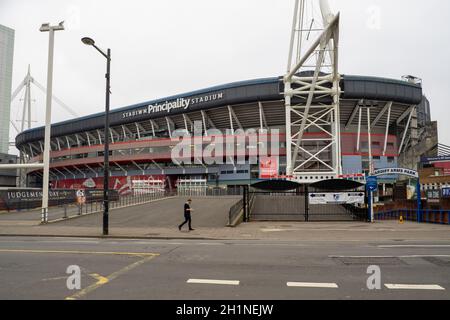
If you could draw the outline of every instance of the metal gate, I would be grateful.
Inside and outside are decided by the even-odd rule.
[[[244,205],[244,221],[303,221],[307,222],[344,221],[367,221],[367,209],[365,206],[359,207],[355,205],[347,204],[311,204],[309,200],[310,192],[306,185],[296,190],[271,192],[273,191],[265,191],[255,190],[251,188],[245,188],[243,197]],[[331,191],[326,193],[333,194]]]
[[[305,221],[307,212],[305,199],[306,199],[304,192],[297,191],[283,192],[273,192],[251,191],[248,197],[250,203],[249,207],[250,219],[254,221]]]

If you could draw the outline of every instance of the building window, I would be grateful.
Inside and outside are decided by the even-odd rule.
[[[395,161],[395,157],[388,157],[387,159],[388,163],[394,163]]]
[[[361,141],[361,149],[364,150],[368,150],[368,143],[367,141],[363,141],[362,143]]]

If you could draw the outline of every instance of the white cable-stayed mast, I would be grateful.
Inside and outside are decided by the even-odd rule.
[[[11,102],[15,100],[24,89],[25,91],[21,119],[20,132],[18,127],[11,121],[14,128],[18,133],[22,132],[26,129],[31,129],[32,123],[32,113],[31,100],[31,86],[32,84],[41,91],[45,94],[46,92],[46,88],[31,76],[31,69],[29,65],[27,74],[24,79],[15,90],[12,95]],[[54,95],[53,96],[53,100],[67,112],[74,117],[78,117],[78,114],[71,108]]]

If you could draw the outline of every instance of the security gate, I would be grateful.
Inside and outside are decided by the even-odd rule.
[[[268,221],[266,220],[275,221],[305,221],[307,211],[305,199],[306,199],[304,192],[297,191],[285,192],[262,192],[254,191],[249,193],[248,199],[252,200],[249,209],[251,220]]]
[[[246,221],[303,221],[307,222],[344,221],[367,221],[367,209],[364,204],[362,205],[351,204],[357,199],[365,198],[365,193],[361,191],[339,192],[311,192],[305,184],[295,190],[283,191],[261,191],[250,187],[244,189],[244,213]],[[324,200],[318,201],[316,197],[323,197]],[[342,200],[336,199],[342,196]]]

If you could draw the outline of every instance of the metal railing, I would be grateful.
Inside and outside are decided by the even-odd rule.
[[[177,192],[178,196],[182,196],[203,197],[207,197],[230,196],[243,196],[243,188],[231,188],[233,189],[218,188],[193,187],[186,188],[181,187],[183,188],[177,188]]]
[[[409,221],[416,222],[437,224],[450,225],[450,210],[427,210],[429,209],[420,210],[418,218],[417,209],[400,209],[396,210],[393,210],[375,213],[375,219],[380,221],[393,220],[400,220],[400,217],[402,217],[404,221]]]
[[[229,213],[228,222],[228,226],[233,226],[235,225],[234,222],[238,217],[241,214],[243,214],[243,199],[240,200],[230,208]]]
[[[64,205],[51,208],[50,215],[50,222],[58,220],[71,218],[103,211],[103,201],[97,201],[91,201],[81,204],[64,204]],[[111,210],[148,203],[157,200],[168,198],[177,195],[171,192],[158,192],[156,193],[152,193],[132,194],[119,196],[117,200],[109,201],[109,207]]]

